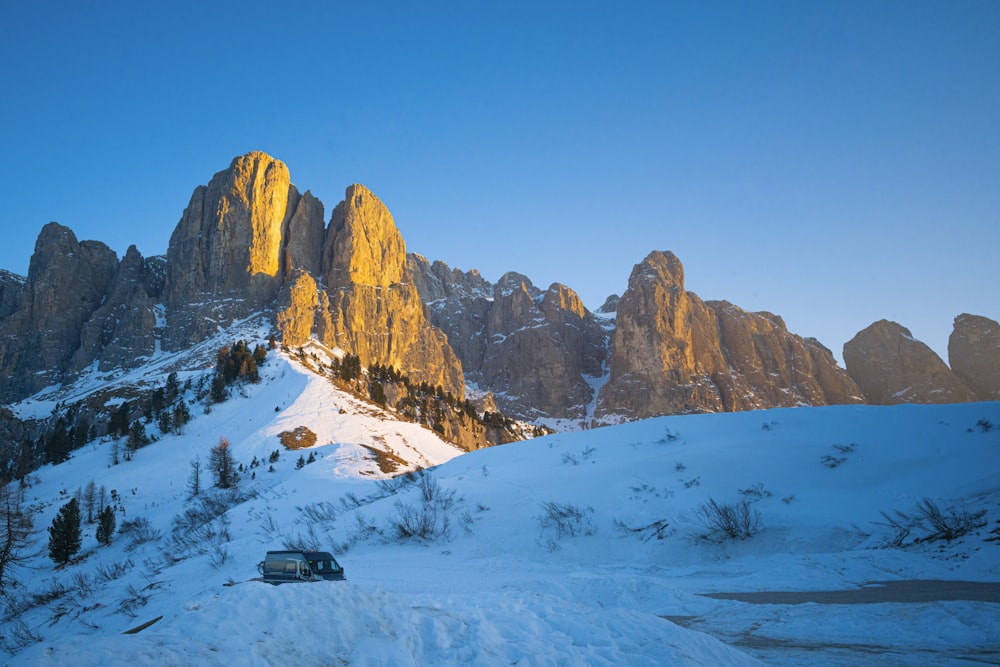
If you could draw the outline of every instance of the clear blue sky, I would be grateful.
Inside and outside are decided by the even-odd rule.
[[[1000,320],[1000,1],[722,2],[31,2],[5,3],[0,24],[0,116],[4,154],[0,166],[0,267],[25,274],[38,230],[51,219],[71,227],[79,238],[102,240],[121,254],[134,242],[144,255],[162,254],[193,189],[247,150],[261,149],[288,163],[295,185],[320,197],[329,213],[351,182],[365,183],[388,204],[410,250],[495,280],[508,269],[524,273],[543,289],[556,280],[576,289],[591,309],[625,288],[632,267],[652,250],[673,250],[686,266],[687,288],[702,297],[780,314],[794,333],[818,338],[840,358],[843,343],[877,319],[897,320],[943,356],[954,316],[966,311]]]

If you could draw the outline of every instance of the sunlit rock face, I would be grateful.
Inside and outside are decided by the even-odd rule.
[[[458,397],[465,397],[461,365],[442,331],[429,322],[415,285],[408,277],[405,245],[387,207],[363,185],[352,185],[345,191],[345,198],[333,211],[323,247],[322,266],[323,283],[327,299],[321,306],[330,315],[315,332],[321,341],[329,347],[338,347],[358,355],[365,365],[376,362],[394,366],[412,379],[438,386]]]
[[[261,309],[276,296],[281,283],[280,266],[283,227],[291,189],[287,166],[263,153],[253,152],[234,159],[229,168],[216,174],[207,185],[197,187],[170,239],[167,254],[167,275],[164,295],[170,326],[166,342],[168,348],[179,347],[201,339],[222,325]]]
[[[950,403],[974,400],[974,394],[927,345],[914,338],[908,329],[894,322],[879,320],[860,332],[844,345],[844,359],[848,374],[856,381],[869,403],[883,405],[910,403]]]
[[[79,242],[70,229],[53,222],[43,228],[37,240],[30,264],[27,280],[15,310],[0,322],[0,377],[4,378],[0,390],[3,401],[26,396],[50,384],[62,381],[81,342],[81,331],[94,312],[100,307],[118,267],[118,261],[114,252],[102,243],[91,241]]]
[[[1000,400],[1000,323],[985,317],[968,314],[962,314],[955,318],[953,331],[949,338],[948,349],[949,362],[953,371],[975,394],[977,400],[986,401]]]
[[[599,422],[695,412],[731,411],[784,406],[861,402],[860,391],[837,365],[830,352],[816,341],[789,333],[782,319],[769,313],[749,313],[724,301],[706,302],[684,289],[683,266],[678,258],[670,252],[654,252],[633,269],[628,288],[618,302],[615,329],[611,344],[610,378],[601,391],[596,415]]]
[[[353,285],[366,285],[376,287],[388,287],[403,282],[406,266],[405,244],[387,207],[363,185],[355,184],[346,189],[345,199],[336,206],[332,214],[324,246],[322,267],[324,282],[330,288]]]
[[[530,419],[547,418],[583,420],[594,397],[593,382],[602,375],[607,353],[607,334],[592,314],[588,312],[575,292],[557,282],[543,293],[525,276],[509,271],[493,286],[476,271],[464,273],[441,262],[430,263],[419,255],[409,255],[409,266],[422,298],[427,303],[433,322],[444,330],[461,360],[468,381],[493,394],[497,406],[506,413]]]

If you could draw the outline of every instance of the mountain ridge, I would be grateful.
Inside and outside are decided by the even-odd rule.
[[[957,373],[920,346],[903,349],[891,364],[908,372],[865,372],[885,362],[885,348],[846,345],[847,368],[842,370],[822,343],[790,333],[779,315],[747,312],[725,301],[703,301],[685,288],[681,261],[669,251],[655,251],[634,267],[628,290],[611,303],[616,317],[588,311],[572,289],[558,282],[539,290],[528,277],[510,271],[492,285],[475,270],[464,272],[409,253],[386,205],[364,185],[352,184],[324,223],[324,205],[308,191],[301,195],[284,163],[258,150],[239,156],[195,191],[175,228],[166,255],[144,259],[133,246],[121,260],[102,242],[77,240],[69,228],[52,222],[41,230],[27,278],[0,272],[0,402],[17,402],[54,383],[70,382],[93,362],[103,369],[135,367],[159,349],[176,350],[197,342],[233,322],[260,311],[270,318],[276,333],[294,347],[310,340],[360,356],[363,365],[383,364],[463,398],[467,384],[476,394],[489,393],[502,409],[522,418],[564,427],[589,426],[664,414],[752,409],[777,406],[921,400],[946,394],[956,400],[988,400],[1000,396],[1000,366],[995,321],[963,313],[956,318],[955,346],[948,345]],[[932,378],[926,392],[906,395],[915,378]]]

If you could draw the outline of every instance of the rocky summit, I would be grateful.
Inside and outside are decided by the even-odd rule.
[[[460,364],[442,332],[429,323],[414,286],[406,279],[405,246],[385,205],[361,185],[351,186],[326,226],[323,204],[309,193],[299,194],[284,163],[263,153],[252,152],[234,159],[228,168],[196,188],[170,239],[166,257],[143,258],[133,246],[120,261],[112,250],[99,241],[78,241],[70,229],[51,222],[39,235],[26,280],[4,271],[0,277],[0,401],[19,401],[47,386],[72,380],[96,361],[100,368],[129,368],[153,354],[158,342],[166,350],[182,350],[239,319],[259,314],[271,317],[277,331],[288,345],[298,345],[311,337],[359,356],[364,364],[392,365],[417,382],[428,382],[460,397],[465,393]]]
[[[953,331],[949,339],[948,350],[949,362],[953,371],[964,384],[974,392],[977,400],[984,401],[1000,400],[1000,326],[998,322],[985,317],[967,314],[962,314],[955,318]]]
[[[350,185],[326,221],[324,204],[308,191],[300,193],[284,163],[260,151],[239,156],[194,191],[171,236],[165,256],[144,257],[132,246],[120,260],[103,242],[78,240],[69,228],[53,222],[41,229],[26,278],[0,270],[0,402],[13,403],[50,386],[72,382],[84,372],[134,368],[160,351],[183,351],[244,318],[263,318],[286,346],[297,348],[311,341],[358,356],[363,366],[389,366],[460,401],[471,386],[480,405],[533,421],[590,426],[668,414],[851,403],[949,402],[1000,399],[1000,324],[972,314],[958,315],[948,349],[951,368],[900,324],[876,321],[844,346],[845,371],[819,341],[790,333],[779,315],[747,312],[727,301],[705,301],[686,289],[682,261],[670,252],[654,251],[633,268],[625,293],[611,296],[594,314],[571,288],[557,282],[542,290],[526,276],[511,271],[492,284],[475,270],[463,271],[407,251],[387,205],[362,184]]]
[[[749,313],[727,302],[703,302],[698,296],[685,290],[683,267],[679,259],[671,252],[653,252],[633,269],[627,290],[619,300],[611,347],[610,378],[601,391],[596,414],[599,420],[636,419],[665,414],[745,410],[769,407],[853,403],[862,402],[860,390],[834,360],[831,352],[816,341],[791,334],[780,317],[767,313]]]
[[[860,332],[844,345],[844,359],[848,371],[861,388],[868,402],[877,405],[888,405],[904,403],[953,403],[975,400],[974,394],[927,345],[914,338],[908,329],[895,322],[879,320]]]

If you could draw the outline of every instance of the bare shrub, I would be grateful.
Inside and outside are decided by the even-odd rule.
[[[949,541],[963,536],[979,528],[986,526],[985,511],[971,512],[966,508],[950,508],[943,511],[929,498],[924,498],[918,504],[916,510],[916,516],[922,525],[928,527],[931,532],[922,539],[927,541],[944,540]]]
[[[593,512],[593,508],[582,509],[578,506],[567,503],[560,503],[552,501],[546,501],[541,504],[543,514],[538,519],[543,536],[548,534],[556,540],[566,537],[574,537],[578,535],[593,535],[595,529],[590,516]]]
[[[847,461],[847,457],[837,457],[830,455],[823,455],[820,459],[821,463],[826,467],[832,469],[837,467]]]
[[[137,617],[136,610],[147,604],[151,596],[145,589],[141,590],[137,589],[130,583],[127,588],[126,596],[119,601],[118,613],[121,613],[131,618]]]
[[[770,497],[774,494],[765,488],[763,483],[757,483],[748,488],[739,490],[738,493],[751,502],[761,500],[766,497]]]
[[[335,504],[329,501],[319,501],[295,508],[301,513],[297,522],[322,523],[333,523],[336,519],[338,513]]]
[[[644,526],[633,527],[620,520],[615,520],[614,525],[620,531],[628,535],[634,535],[640,537],[645,543],[653,539],[660,540],[665,539],[673,533],[667,520],[661,519]]]
[[[286,537],[284,543],[285,548],[289,550],[314,551],[322,550],[326,541],[325,537],[319,535],[312,524],[308,524],[304,533],[300,532],[292,536]]]
[[[128,541],[125,547],[126,551],[132,551],[143,543],[159,541],[162,537],[162,531],[155,529],[146,517],[138,517],[130,521],[123,521],[119,531],[119,535],[125,537]]]
[[[897,510],[892,513],[880,512],[885,521],[875,522],[890,529],[891,533],[886,542],[886,546],[895,547],[907,547],[907,540],[913,531],[918,530],[925,531],[924,535],[915,537],[910,544],[942,540],[949,541],[959,538],[987,525],[985,509],[974,513],[965,507],[957,508],[953,507],[943,510],[930,498],[923,498],[912,513]]]
[[[759,532],[761,527],[761,516],[759,511],[751,506],[750,502],[744,499],[735,503],[721,504],[710,498],[708,502],[701,505],[697,511],[697,515],[706,532],[700,535],[702,539],[718,542],[730,540],[746,540]]]
[[[12,655],[36,643],[40,643],[43,639],[40,635],[36,634],[24,620],[19,619],[13,623],[8,632],[4,632],[4,647],[6,651]]]
[[[123,562],[116,560],[109,564],[98,566],[96,576],[101,582],[108,582],[119,579],[125,574],[134,566],[133,561],[129,559]]]

